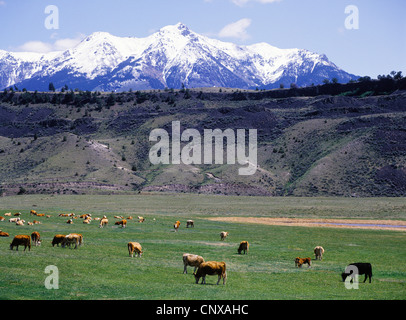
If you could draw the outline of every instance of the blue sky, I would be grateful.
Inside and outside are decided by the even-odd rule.
[[[73,46],[85,36],[97,31],[105,31],[117,36],[145,37],[165,26],[182,22],[195,32],[225,41],[246,45],[261,42],[265,42],[280,48],[303,48],[314,52],[326,54],[331,61],[348,72],[360,75],[369,75],[374,78],[379,74],[388,74],[391,70],[401,71],[406,75],[406,1],[402,0],[379,1],[375,0],[147,0],[34,0],[0,0],[0,21],[2,28],[0,35],[0,49],[11,51],[39,51],[60,50]],[[43,23],[49,14],[44,13],[47,5],[54,5],[58,8],[59,18],[59,29],[47,29]],[[358,8],[359,29],[346,29],[345,22],[350,14],[345,14],[345,9],[349,4]]]

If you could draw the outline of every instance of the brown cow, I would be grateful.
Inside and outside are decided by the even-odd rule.
[[[26,235],[16,235],[10,245],[10,250],[13,250],[13,247],[16,246],[16,251],[18,251],[18,246],[20,245],[24,245],[24,252],[28,246],[30,252],[31,246],[31,240],[30,236]]]
[[[206,275],[218,275],[218,277],[217,286],[219,283],[221,278],[223,278],[223,285],[225,285],[227,276],[226,271],[226,262],[209,261],[201,263],[197,271],[194,275],[196,280],[196,285],[202,276],[202,280],[201,284],[205,284],[206,283],[205,279]]]
[[[143,253],[141,245],[137,242],[129,242],[128,245],[129,256],[132,258],[135,252],[136,256],[141,257],[142,253]]]
[[[31,237],[32,241],[35,246],[39,246],[41,244],[40,235],[37,231],[34,231],[31,235]]]
[[[121,225],[123,229],[124,227],[125,229],[127,222],[127,221],[128,220],[125,219],[115,222],[115,225]]]
[[[52,241],[52,245],[54,248],[55,243],[59,248],[59,244],[62,243],[62,242],[66,235],[58,234],[56,235],[55,235]]]
[[[180,221],[176,221],[176,224],[175,222],[174,226],[175,231],[176,233],[180,225]]]
[[[241,254],[242,251],[244,251],[244,254],[248,253],[249,248],[249,244],[248,241],[241,241],[238,250],[238,254]]]
[[[295,266],[299,267],[300,269],[304,263],[307,263],[309,268],[310,266],[311,268],[311,258],[307,257],[308,258],[303,258],[297,257],[295,260]]]
[[[30,213],[30,215],[37,215],[37,212],[35,210],[31,210]]]
[[[187,275],[187,266],[191,266],[194,267],[194,272],[196,272],[196,270],[200,265],[202,263],[205,261],[204,258],[198,255],[186,253],[182,255],[184,256],[183,257],[184,269],[183,273],[185,274],[186,273]]]
[[[9,237],[9,233],[4,232],[0,230],[0,237]]]

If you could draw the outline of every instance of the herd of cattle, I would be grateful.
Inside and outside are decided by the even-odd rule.
[[[217,286],[222,278],[225,285],[227,279],[226,264],[224,261],[205,261],[203,257],[195,254],[184,253],[183,257],[184,271],[182,272],[187,274],[187,266],[195,267],[193,273],[197,284],[202,277],[202,284],[206,283],[205,279],[206,275],[218,275]],[[17,251],[19,246],[24,246],[24,252],[27,248],[31,251],[31,242],[35,246],[41,245],[41,238],[39,232],[35,231],[28,235],[16,235],[9,246],[11,251],[15,246]],[[60,244],[62,248],[74,246],[74,250],[83,244],[83,234],[71,233],[67,235],[59,234],[54,236],[51,243],[53,247]],[[349,265],[341,275],[344,282],[350,276],[352,281],[354,275],[353,270],[349,267],[355,267],[357,272],[361,275],[365,274],[364,283],[368,277],[371,284],[372,271],[372,267],[370,263],[354,263]],[[69,217],[66,223],[73,224],[73,219],[82,218],[84,224],[89,224],[93,219],[90,213],[78,216],[73,213],[68,214],[59,214],[59,217]],[[141,257],[143,252],[141,244],[137,242],[129,242],[127,245],[130,258],[135,256]],[[296,267],[301,268],[304,263],[311,267],[311,257],[304,258],[296,257],[294,261]],[[248,241],[241,241],[237,250],[238,254],[242,253],[247,254],[249,250],[249,245]],[[315,260],[322,260],[325,249],[317,245],[314,249]],[[114,223],[124,229],[127,225],[127,219],[133,219],[131,216],[126,219],[122,216],[113,216],[119,220]],[[20,218],[21,213],[14,213],[15,218],[9,218],[9,222],[19,225],[24,225],[25,221]],[[101,218],[94,218],[94,220],[100,220],[99,225],[99,229],[104,227],[110,222],[105,215]],[[40,214],[34,210],[30,210],[30,215],[50,218],[50,215]],[[220,240],[224,241],[230,233],[223,231],[220,234]],[[175,233],[179,229],[181,222],[177,220],[173,226]],[[194,227],[194,220],[187,220],[186,227]],[[0,230],[0,237],[9,237],[9,234]],[[40,221],[35,220],[32,222],[28,222],[28,225],[41,224]],[[145,222],[145,218],[138,216],[138,223]],[[5,221],[5,218],[0,216],[0,221]],[[4,216],[11,216],[11,213],[5,213]],[[349,268],[352,272],[348,272]]]

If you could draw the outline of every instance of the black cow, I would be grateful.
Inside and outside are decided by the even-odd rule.
[[[372,267],[370,263],[351,263],[347,268],[351,266],[353,266],[357,268],[358,270],[358,275],[362,275],[365,274],[365,278],[363,282],[365,283],[365,282],[369,276],[369,283],[371,283],[372,273]],[[350,282],[352,283],[353,281],[353,275],[352,277],[353,272],[348,272],[350,273],[343,272],[341,276],[342,276],[342,280],[345,281],[348,276],[351,276],[352,278]]]

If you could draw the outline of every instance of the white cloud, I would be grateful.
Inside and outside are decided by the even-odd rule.
[[[236,38],[241,40],[245,40],[249,38],[250,37],[246,30],[251,24],[251,19],[245,18],[242,19],[237,21],[233,23],[227,25],[219,32],[218,36],[224,38]]]
[[[75,47],[82,39],[83,41],[84,35],[80,33],[77,37],[73,38],[58,39],[52,43],[40,41],[29,41],[18,47],[16,51],[33,52],[42,53],[46,53],[54,51],[64,51],[71,48]],[[50,37],[55,39],[55,33]]]
[[[264,4],[278,2],[283,0],[231,0],[233,3],[241,7],[248,3],[249,2],[258,2]]]

